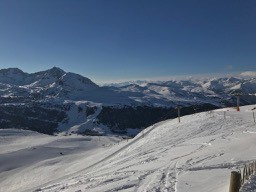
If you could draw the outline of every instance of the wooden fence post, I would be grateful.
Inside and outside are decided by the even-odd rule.
[[[178,111],[178,121],[180,124],[180,111],[181,107],[179,106],[177,107]]]
[[[241,186],[241,174],[239,172],[233,171],[231,173],[230,181],[230,185],[229,192],[239,192],[239,190]]]
[[[256,122],[255,119],[255,113],[253,111],[253,115],[254,123]]]
[[[245,180],[249,179],[248,178],[248,168],[246,164],[245,166]]]
[[[246,168],[245,166],[243,170],[242,180],[242,184],[244,184],[246,175],[245,176]]]
[[[235,96],[237,97],[237,111],[240,111],[240,105],[239,107],[240,103],[240,95]]]

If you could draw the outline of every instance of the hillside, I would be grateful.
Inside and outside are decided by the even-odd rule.
[[[65,155],[60,157],[50,155],[43,160],[34,164],[22,163],[24,161],[21,157],[18,163],[25,164],[24,167],[14,168],[1,173],[0,178],[0,185],[4,190],[13,191],[18,188],[22,191],[32,190],[49,192],[56,191],[96,191],[148,191],[193,192],[203,191],[206,192],[221,192],[228,191],[230,172],[242,166],[246,163],[255,160],[256,135],[255,129],[255,125],[252,114],[256,107],[255,105],[241,107],[240,113],[231,108],[220,109],[210,112],[199,113],[182,117],[180,124],[176,119],[163,121],[147,128],[134,138],[127,141],[125,140],[110,147],[107,143],[110,141],[102,140],[98,141],[104,144],[100,150],[89,145],[87,149],[78,150],[79,154],[76,153],[76,148],[72,151],[68,150],[72,143],[73,138],[63,144],[61,136],[50,138],[59,142],[58,148],[62,146]],[[3,147],[12,149],[13,143],[10,137],[15,138],[16,133],[4,134],[5,142],[10,141]],[[8,162],[14,163],[11,167],[15,167],[16,162],[9,160],[16,155],[20,155],[20,151],[13,150],[13,156],[7,152],[1,153],[2,157],[7,157]],[[37,150],[43,153],[46,149],[42,147],[37,143]],[[50,137],[44,135],[43,143]],[[6,167],[6,163],[1,163],[1,168]],[[30,147],[35,146],[30,141]],[[29,149],[24,146],[24,152]]]
[[[221,107],[236,105],[236,98],[233,93],[244,93],[240,100],[242,105],[256,104],[256,77],[254,72],[246,72],[238,76],[234,76],[218,78],[193,79],[151,82],[145,81],[138,81],[123,83],[119,85],[101,87],[89,79],[78,74],[66,72],[59,68],[55,67],[51,69],[30,74],[16,68],[0,69],[0,128],[14,128],[27,129],[52,135],[58,132],[89,134],[105,135],[110,134],[120,133],[132,136],[142,129],[162,120],[177,117],[176,106],[183,106],[182,115],[192,114],[197,112],[215,109]]]

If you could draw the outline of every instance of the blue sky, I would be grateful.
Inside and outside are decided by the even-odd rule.
[[[256,0],[123,0],[10,0],[0,0],[0,68],[17,67],[26,72],[34,72],[47,69],[56,66],[68,71],[81,74],[97,82],[117,80],[158,78],[171,76],[213,73],[228,73],[252,70],[256,71]]]

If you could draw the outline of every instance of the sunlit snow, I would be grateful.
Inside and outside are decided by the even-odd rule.
[[[213,112],[205,112],[182,117],[180,124],[176,119],[160,122],[144,130],[133,139],[123,140],[112,137],[85,137],[73,135],[69,136],[47,136],[27,131],[5,130],[0,131],[1,152],[0,157],[0,191],[42,191],[46,192],[61,191],[88,191],[92,192],[117,191],[159,191],[182,192],[224,192],[228,191],[231,171],[241,168],[245,163],[255,160],[256,134],[256,126],[252,115],[256,105],[242,107],[239,113],[233,108],[220,109]]]

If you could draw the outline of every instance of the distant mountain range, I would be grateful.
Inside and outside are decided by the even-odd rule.
[[[197,111],[207,110],[220,107],[229,106],[234,106],[236,98],[232,95],[235,93],[242,93],[241,104],[251,104],[256,103],[256,72],[246,72],[239,74],[241,75],[218,78],[191,79],[153,82],[143,81],[136,81],[117,84],[111,84],[107,86],[99,86],[87,78],[75,73],[66,72],[59,68],[55,67],[51,69],[35,73],[26,73],[17,68],[0,69],[0,101],[1,105],[0,114],[1,119],[0,128],[8,128],[12,127],[26,129],[30,129],[45,133],[52,134],[57,131],[76,132],[87,134],[110,134],[114,132],[123,133],[129,133],[130,128],[142,128],[163,119],[176,117],[175,107],[179,105],[184,107],[183,114],[188,114]]]

